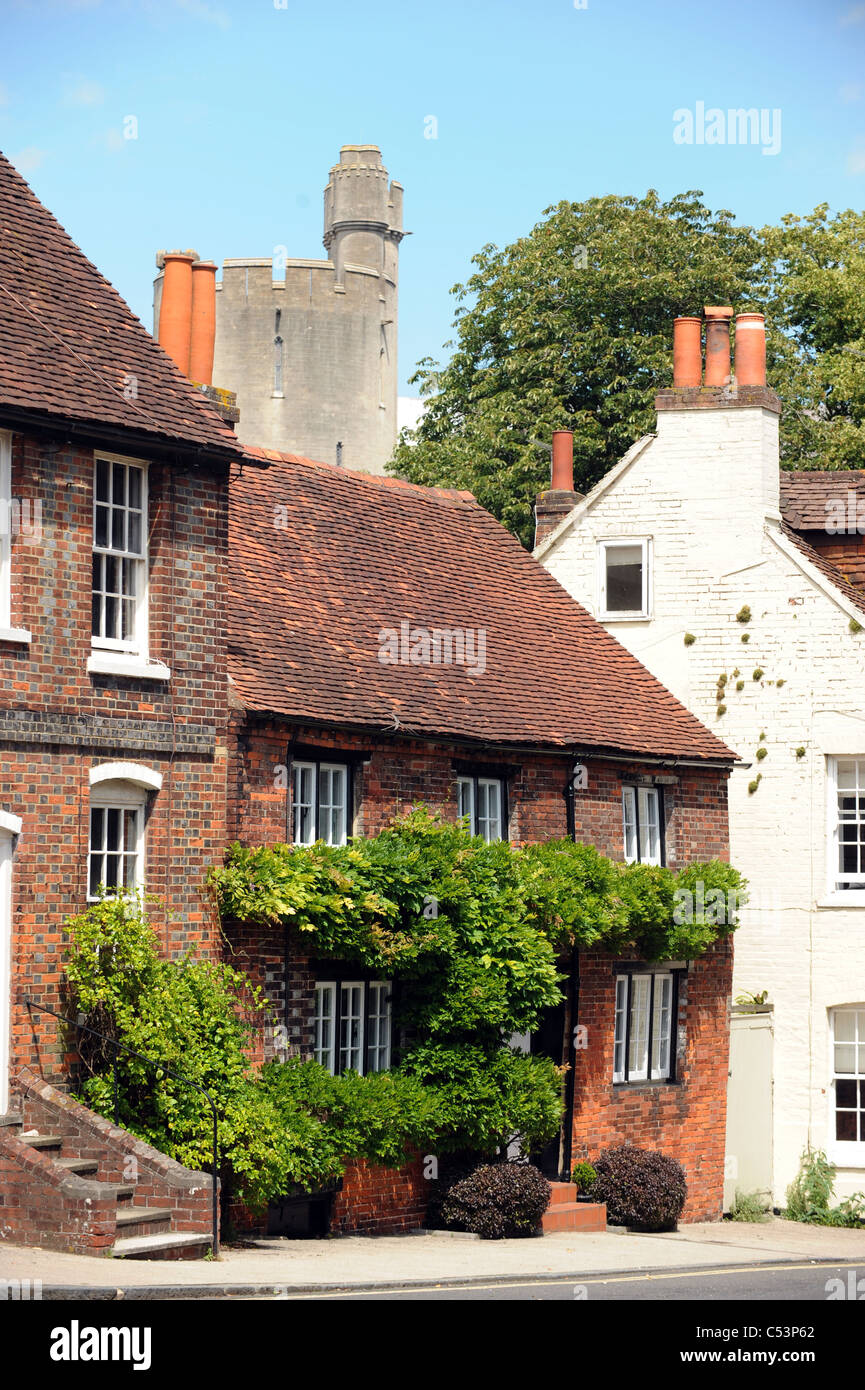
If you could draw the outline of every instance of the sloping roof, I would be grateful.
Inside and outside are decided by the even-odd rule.
[[[865,592],[859,587],[849,582],[835,564],[816,548],[807,543],[804,537],[783,521],[780,530],[796,547],[801,554],[851,603],[865,615]]]
[[[780,510],[787,524],[797,530],[824,530],[834,510],[826,504],[846,503],[847,492],[852,491],[865,500],[865,471],[816,471],[782,469],[780,475]]]
[[[527,747],[581,747],[693,760],[726,761],[736,757],[571,597],[468,493],[419,487],[271,451],[247,449],[248,464],[230,487],[229,596],[229,669],[236,692],[247,709],[312,722]],[[399,630],[404,620],[413,628],[461,629],[485,633],[485,670],[470,675],[468,665],[381,664],[381,630]]]
[[[220,452],[239,454],[236,437],[157,344],[110,283],[93,266],[10,163],[0,153],[0,406],[90,424],[115,434],[119,428]]]

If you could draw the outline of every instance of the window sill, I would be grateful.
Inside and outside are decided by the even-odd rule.
[[[606,623],[621,622],[625,623],[642,622],[647,622],[651,621],[652,615],[647,613],[614,613],[600,612],[598,620]]]
[[[23,644],[30,644],[32,640],[32,635],[30,631],[22,628],[4,627],[0,627],[0,642]]]
[[[140,679],[167,681],[171,678],[170,668],[160,662],[136,655],[105,650],[93,650],[87,662],[87,674],[103,674],[134,677]]]
[[[850,890],[850,891],[831,894],[817,900],[815,905],[817,909],[832,909],[856,907],[865,907],[865,890]]]

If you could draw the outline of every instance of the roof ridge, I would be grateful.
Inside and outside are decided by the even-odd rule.
[[[252,458],[262,458],[274,462],[283,462],[330,471],[342,477],[377,486],[409,490],[427,497],[431,496],[449,500],[468,500],[480,507],[474,494],[467,490],[420,484],[392,475],[376,475],[360,469],[350,469],[340,465],[306,456],[249,444],[243,444],[244,454]]]

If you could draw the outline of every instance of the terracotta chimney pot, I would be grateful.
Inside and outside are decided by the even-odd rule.
[[[552,461],[551,490],[573,492],[574,488],[573,465],[573,432],[564,430],[552,432]]]
[[[702,360],[701,345],[702,323],[700,317],[680,316],[674,319],[673,332],[673,357],[674,387],[700,387],[702,379]]]
[[[191,330],[188,374],[193,381],[208,385],[212,385],[215,335],[215,281],[217,266],[213,261],[197,261],[191,267]]]
[[[735,374],[737,385],[746,386],[766,386],[766,360],[765,317],[760,313],[741,313],[736,316],[735,349]]]
[[[733,316],[733,308],[726,306],[706,306],[704,310],[707,322],[706,339],[706,359],[704,385],[709,386],[718,386],[727,384],[730,380],[731,369],[730,352],[730,321]]]
[[[192,253],[166,252],[164,259],[164,276],[160,309],[158,341],[185,375],[189,374],[190,339],[192,304],[192,265],[195,258]]]

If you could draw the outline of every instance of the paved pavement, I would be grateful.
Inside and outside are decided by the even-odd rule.
[[[12,1246],[0,1246],[0,1280],[42,1280],[42,1296],[115,1297],[120,1289],[129,1297],[206,1297],[305,1292],[454,1283],[460,1284],[659,1271],[673,1271],[822,1261],[853,1265],[865,1263],[865,1231],[805,1226],[776,1218],[764,1223],[707,1223],[683,1226],[678,1232],[660,1235],[636,1235],[613,1231],[602,1233],[558,1233],[525,1240],[483,1241],[471,1236],[426,1232],[400,1236],[331,1238],[312,1241],[269,1239],[224,1248],[219,1260],[195,1262],[108,1260]]]

